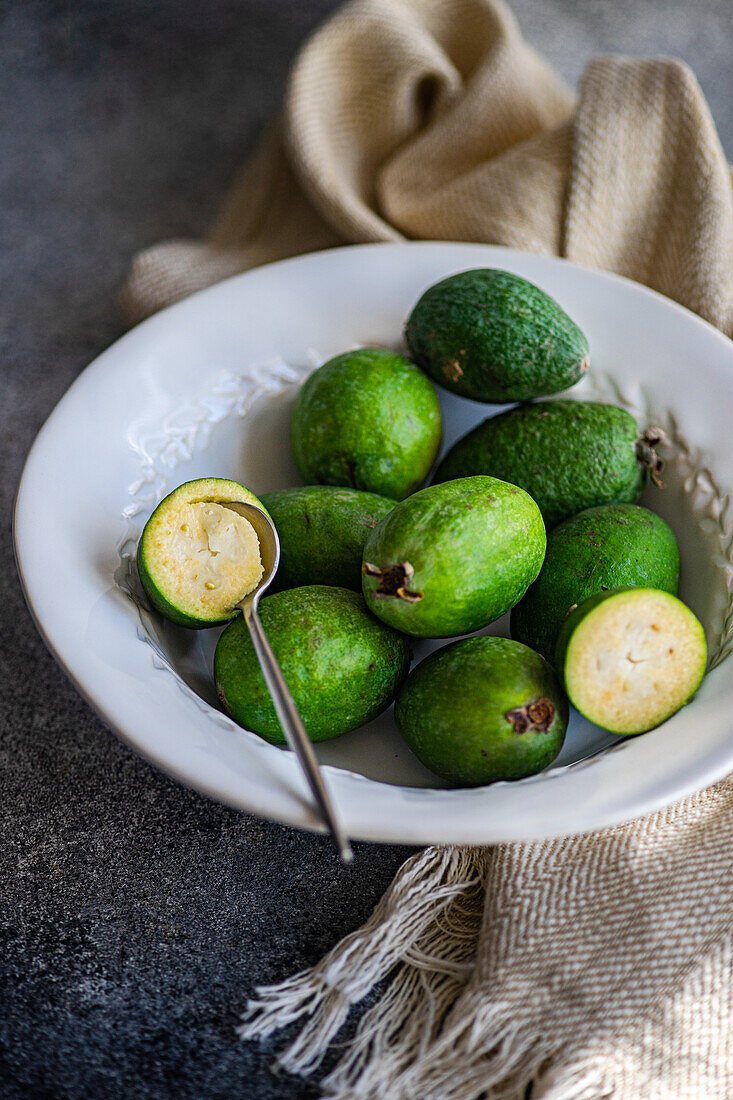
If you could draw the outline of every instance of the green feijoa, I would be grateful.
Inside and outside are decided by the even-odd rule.
[[[416,366],[394,352],[379,348],[363,348],[334,357],[310,375],[300,390],[292,418],[291,435],[294,460],[305,483],[339,485],[364,490],[398,500],[414,492],[425,480],[438,454],[442,438],[442,420],[437,393],[428,379]]]
[[[405,333],[411,356],[435,381],[459,395],[483,402],[506,403],[557,393],[575,384],[589,367],[589,344],[583,332],[552,297],[525,279],[503,270],[475,269],[455,274],[430,287],[417,302],[407,321]]]
[[[258,585],[262,575],[259,539],[250,521],[236,510],[239,503],[263,507],[257,497],[241,484],[227,479],[210,477],[188,481],[174,490],[160,502],[146,524],[137,548],[137,568],[142,585],[153,607],[174,623],[191,628],[211,627],[228,621],[236,615],[238,603]]]
[[[625,503],[598,506],[578,513],[549,533],[545,560],[540,575],[511,614],[511,632],[513,637],[553,660],[557,638],[566,616],[589,596],[621,587],[654,587],[676,595],[678,589],[680,561],[676,537],[663,519],[641,506]]]
[[[370,615],[360,594],[340,587],[311,585],[288,590],[263,598],[259,606],[261,622],[312,741],[330,740],[373,719],[390,705],[409,668],[410,657],[407,639]],[[237,619],[222,633],[215,651],[214,675],[222,708],[239,724],[277,745],[286,743],[243,619]]]
[[[652,448],[659,439],[659,431],[652,428],[641,434],[630,412],[613,405],[559,399],[521,405],[486,420],[456,442],[440,463],[434,477],[435,483],[477,474],[488,474],[520,486],[528,492],[539,505],[548,528],[589,507],[610,503],[636,501],[644,486],[648,469],[656,479],[662,465]]]
[[[386,623],[410,635],[425,637],[450,637],[478,630],[500,617],[518,601],[539,572],[545,552],[546,534],[539,508],[524,490],[491,477],[475,476],[425,488],[394,508],[375,528],[364,545],[362,586],[368,607]]]
[[[687,606],[668,592],[647,588],[625,588],[589,597],[568,616],[559,635],[556,652],[556,664],[572,703],[592,722],[612,732],[628,735],[644,732],[661,724],[688,702],[698,689],[705,673],[707,655],[705,635],[701,624]]]
[[[275,580],[276,589],[292,588],[310,584],[343,586],[361,592],[361,567],[363,546],[371,530],[395,505],[395,501],[371,493],[334,486],[308,486],[278,490],[263,495],[262,502],[272,517],[278,532],[281,549],[280,563]]]
[[[568,720],[568,703],[551,666],[539,655],[520,643],[499,637],[482,636],[456,641],[431,654],[412,671],[398,696],[394,714],[402,737],[428,770],[457,786],[476,786],[499,780],[516,780],[543,770],[556,758],[562,747]]]

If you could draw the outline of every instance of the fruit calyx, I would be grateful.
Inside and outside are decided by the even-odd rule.
[[[541,732],[547,732],[554,718],[555,710],[553,705],[549,698],[541,697],[532,703],[518,707],[506,712],[505,717],[514,727],[516,733],[521,734],[531,731],[537,730]]]
[[[370,563],[363,563],[362,570],[365,575],[377,578],[379,582],[374,594],[377,598],[396,597],[408,603],[418,603],[423,597],[423,593],[411,590],[408,586],[414,575],[414,569],[410,563],[406,561],[383,570]]]
[[[668,441],[663,430],[658,427],[651,427],[646,429],[636,442],[636,455],[638,460],[647,468],[650,478],[655,485],[660,488],[664,488],[664,481],[660,478],[664,467],[664,462],[654,448]]]

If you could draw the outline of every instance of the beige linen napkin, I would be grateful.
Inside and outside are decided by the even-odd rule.
[[[340,10],[302,49],[291,74],[283,114],[235,185],[208,241],[165,243],[137,256],[122,296],[127,315],[134,321],[220,278],[264,262],[339,243],[420,237],[493,242],[574,260],[628,275],[667,294],[733,335],[733,202],[731,176],[700,88],[685,65],[675,60],[600,59],[588,65],[577,99],[522,40],[510,14],[497,0],[361,0]],[[279,1064],[298,1073],[313,1072],[353,1005],[391,972],[392,980],[360,1022],[355,1038],[322,1087],[339,1100],[473,1100],[485,1096],[544,1100],[731,1100],[733,1087],[733,783],[726,781],[661,813],[596,835],[482,849],[430,848],[407,862],[368,922],[311,970],[258,993],[240,1033],[249,1039],[297,1022],[298,1030]]]
[[[591,61],[582,81],[578,101],[521,37],[512,16],[498,0],[362,0],[341,9],[303,48],[291,72],[281,123],[272,129],[238,179],[208,241],[170,241],[137,256],[122,295],[123,310],[132,322],[234,272],[294,254],[343,243],[418,238],[491,242],[568,258],[635,278],[684,304],[729,334],[733,333],[733,203],[730,172],[706,104],[693,74],[681,61],[608,58]]]

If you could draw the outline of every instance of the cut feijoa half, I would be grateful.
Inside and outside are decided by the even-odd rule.
[[[236,615],[238,603],[256,587],[263,575],[259,540],[254,528],[244,514],[237,511],[237,505],[243,503],[263,508],[257,497],[241,484],[223,478],[203,478],[184,483],[162,500],[146,524],[138,545],[137,562],[141,583],[153,607],[172,622],[191,628],[204,628],[227,622]]]
[[[628,588],[590,597],[569,615],[558,639],[557,664],[570,699],[580,712],[595,724],[612,732],[625,735],[641,733],[656,727],[674,714],[692,698],[704,677],[707,656],[705,636],[701,624],[686,605],[669,593],[649,588]]]

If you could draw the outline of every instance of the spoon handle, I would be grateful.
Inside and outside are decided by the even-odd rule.
[[[246,625],[278,718],[290,748],[297,756],[326,825],[329,829],[343,861],[348,863],[353,857],[353,851],[337,817],[331,798],[323,780],[311,742],[277,660],[266,636],[254,604],[250,602],[242,607]]]

